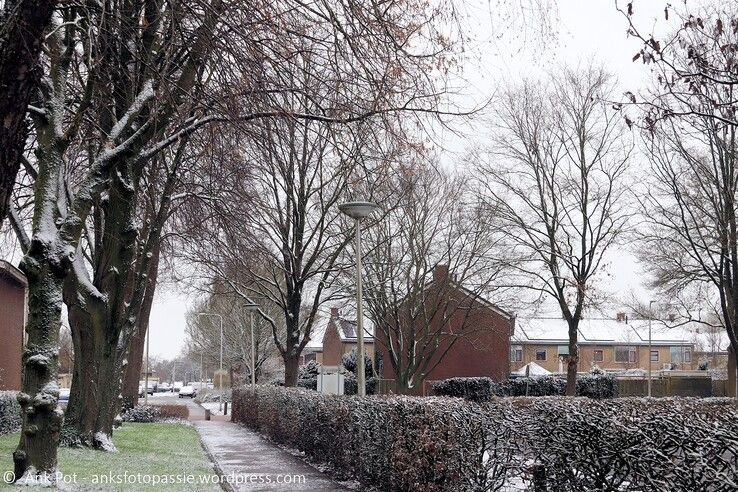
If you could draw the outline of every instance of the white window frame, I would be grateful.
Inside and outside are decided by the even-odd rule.
[[[649,355],[651,363],[652,362],[659,362],[660,360],[660,352],[657,350],[651,350]],[[653,357],[655,354],[656,358],[654,359]]]
[[[522,362],[523,360],[523,349],[522,345],[512,345],[511,348],[511,361],[516,362]],[[519,354],[519,359],[518,357]]]
[[[625,364],[634,363],[637,361],[636,350],[636,346],[616,346],[614,349],[614,362],[619,363]],[[627,360],[618,360],[618,349],[628,349]]]

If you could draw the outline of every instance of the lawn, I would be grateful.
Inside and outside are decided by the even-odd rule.
[[[64,490],[195,490],[210,491],[221,490],[217,483],[213,484],[214,471],[201,446],[195,429],[185,424],[159,423],[128,423],[114,432],[113,440],[118,452],[110,453],[85,449],[59,448],[59,469],[72,483],[64,486]],[[18,443],[18,434],[0,436],[0,491],[12,488],[2,481],[2,473],[12,469],[12,452]],[[109,480],[112,475],[113,483]]]

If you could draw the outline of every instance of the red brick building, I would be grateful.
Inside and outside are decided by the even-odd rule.
[[[27,281],[22,272],[4,260],[0,260],[0,390],[20,390],[22,379],[22,352],[23,348]]]
[[[429,382],[455,377],[489,377],[497,381],[506,380],[510,371],[510,338],[514,330],[515,317],[461,285],[450,277],[446,266],[437,266],[432,280],[427,289],[430,293],[424,297],[428,311],[434,311],[440,303],[444,315],[438,314],[432,318],[428,332],[439,334],[434,341],[439,347],[433,351],[426,366],[431,369],[421,376],[411,392],[415,394],[431,394]],[[385,337],[378,328],[375,340],[376,350],[381,361],[381,377],[386,380],[394,380],[396,376],[387,350]],[[424,330],[421,326],[415,330]]]
[[[328,322],[323,336],[322,347],[322,358],[317,361],[326,366],[340,366],[343,355],[350,352],[357,347],[357,327],[356,322],[341,318],[338,308],[331,308],[331,316]],[[364,340],[365,354],[372,359],[374,358],[374,340],[372,334],[367,331],[365,326]]]

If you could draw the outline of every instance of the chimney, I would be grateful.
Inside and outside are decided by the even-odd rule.
[[[449,276],[449,269],[448,265],[440,264],[435,266],[433,273],[433,282],[444,282],[448,280]]]
[[[616,320],[619,322],[626,322],[627,324],[627,314],[624,312],[618,312],[616,316]]]
[[[336,319],[339,317],[340,313],[338,308],[332,307],[331,310],[331,319]]]

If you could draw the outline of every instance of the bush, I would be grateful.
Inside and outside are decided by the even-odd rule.
[[[732,400],[671,398],[665,399],[623,398],[604,401],[585,398],[502,398],[493,400],[484,407],[488,415],[499,418],[493,434],[503,437],[488,453],[493,456],[497,451],[509,451],[510,460],[505,475],[507,480],[519,480],[532,485],[534,469],[538,475],[537,489],[546,490],[735,490],[738,465],[738,408]]]
[[[321,366],[317,361],[312,360],[299,367],[297,385],[296,386],[317,391],[317,384],[318,376],[320,372]]]
[[[732,399],[704,399],[675,398],[663,399],[624,398],[605,401],[587,398],[494,398],[481,406],[458,399],[406,397],[402,396],[359,398],[324,395],[299,389],[261,386],[255,390],[241,389],[234,393],[233,420],[245,424],[278,442],[302,450],[313,459],[326,461],[339,473],[359,480],[363,485],[391,491],[498,490],[513,483],[518,489],[563,490],[735,490],[738,465],[738,407]]]
[[[142,405],[139,405],[123,410],[120,415],[122,422],[131,422],[148,423],[162,420],[161,412],[158,406]]]
[[[456,377],[432,383],[432,387],[436,394],[443,396],[460,397],[477,402],[488,402],[495,391],[495,384],[492,379],[485,377]]]
[[[176,404],[166,404],[158,406],[159,412],[163,420],[168,420],[172,419],[177,420],[187,420],[189,417],[189,410],[186,405]]]
[[[517,378],[496,383],[489,378],[480,377],[468,378],[452,378],[432,383],[432,387],[438,395],[464,398],[477,402],[487,402],[494,396],[565,396],[566,382],[565,378],[558,376],[543,376],[545,377]],[[577,396],[599,399],[606,398],[614,398],[617,394],[617,379],[600,371],[578,376],[576,387]]]
[[[297,388],[280,388],[260,386],[255,389],[245,388],[234,391],[233,420],[244,424],[277,442],[302,450],[311,458],[329,463],[339,475],[356,478],[364,484],[371,484],[382,490],[417,490],[432,491],[477,489],[473,485],[479,478],[477,464],[482,462],[485,449],[479,445],[487,431],[481,407],[459,400],[435,398],[415,398],[402,396],[361,398],[321,394]]]
[[[189,411],[186,405],[172,404],[167,404],[163,405],[139,405],[122,411],[120,417],[123,422],[132,422],[145,423],[158,422],[170,420],[186,420],[189,416]]]
[[[342,366],[348,371],[352,373],[356,376],[357,372],[357,350],[352,348],[352,351],[343,355],[342,358]],[[373,363],[370,357],[365,354],[364,359],[365,378],[368,380],[370,378],[374,375]]]
[[[17,400],[17,392],[5,391],[0,391],[0,435],[16,432],[20,429],[22,421],[21,410]]]
[[[358,388],[358,383],[356,377],[350,373],[345,376],[344,383],[344,395],[356,395]],[[372,395],[376,394],[378,383],[377,378],[371,377],[367,377],[365,382],[366,394],[368,395]]]

